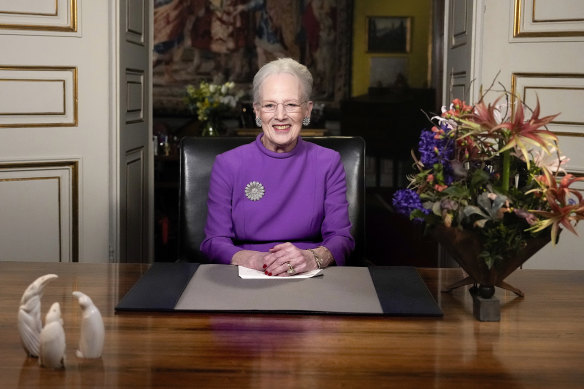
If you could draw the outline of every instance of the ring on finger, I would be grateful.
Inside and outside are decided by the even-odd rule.
[[[287,273],[291,275],[296,273],[296,272],[293,266],[288,262],[287,261],[288,268]]]

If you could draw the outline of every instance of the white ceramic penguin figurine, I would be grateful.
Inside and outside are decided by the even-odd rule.
[[[45,321],[45,325],[40,334],[39,364],[44,367],[56,369],[65,367],[65,354],[66,348],[65,333],[63,327],[63,322],[61,315],[60,304],[56,301],[51,307],[46,316]]]
[[[35,357],[39,357],[39,338],[42,327],[41,314],[41,299],[43,294],[44,288],[49,282],[58,277],[56,274],[48,274],[38,278],[28,286],[22,296],[17,319],[17,324],[22,344],[28,356]]]
[[[100,358],[103,350],[105,330],[102,317],[100,312],[96,306],[93,303],[90,297],[79,291],[74,291],[73,294],[78,300],[79,304],[82,309],[82,317],[80,334],[79,347],[76,353],[77,357],[82,358]]]

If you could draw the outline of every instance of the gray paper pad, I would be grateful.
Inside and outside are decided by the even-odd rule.
[[[332,267],[325,269],[322,275],[308,279],[288,280],[240,279],[236,266],[212,265],[200,265],[184,291],[175,308],[177,310],[212,311],[281,311],[290,312],[297,311],[366,314],[383,314],[368,268],[358,267]]]

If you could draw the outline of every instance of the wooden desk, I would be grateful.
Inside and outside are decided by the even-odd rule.
[[[444,318],[402,318],[250,314],[134,313],[114,314],[114,308],[119,300],[149,266],[136,264],[45,264],[0,262],[0,388],[44,387],[49,388],[207,387],[218,388],[407,387],[424,388],[483,387],[522,388],[529,387],[556,388],[583,387],[584,380],[584,272],[518,270],[508,280],[527,294],[523,300],[500,290],[496,293],[502,302],[501,323],[477,322],[472,315],[472,302],[466,290],[459,289],[450,294],[438,293],[439,289],[462,277],[459,269],[420,269],[421,274],[444,311]],[[21,347],[16,327],[16,316],[22,292],[36,277],[49,273],[59,274],[59,278],[46,287],[43,302],[43,317],[52,302],[61,302],[67,340],[67,369],[56,371],[40,368],[36,359],[27,359]],[[80,309],[70,293],[74,290],[80,290],[92,297],[104,316],[106,340],[103,356],[100,360],[78,360],[74,353],[79,335]]]

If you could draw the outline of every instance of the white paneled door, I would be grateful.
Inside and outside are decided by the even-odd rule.
[[[151,0],[123,2],[119,0],[46,0],[24,1],[0,0],[0,165],[0,260],[61,261],[105,262],[129,259],[126,240],[133,244],[132,260],[149,259],[150,182],[148,178],[151,171],[149,143],[150,136],[149,65],[148,55],[137,56],[131,51],[124,52],[139,59],[130,65],[121,65],[123,59],[120,35],[124,34],[135,40],[143,52],[149,52],[149,41]],[[119,172],[131,170],[129,181]],[[136,133],[132,125],[139,122],[142,129]],[[131,144],[127,139],[142,139]]]
[[[448,21],[450,34],[446,39],[446,64],[456,64],[445,69],[445,101],[466,91],[465,98],[470,102],[476,101],[481,86],[488,87],[494,80],[517,95],[530,106],[535,107],[537,97],[542,105],[541,116],[562,112],[548,128],[558,135],[561,151],[570,158],[566,171],[578,176],[584,176],[584,111],[581,106],[584,99],[584,8],[584,1],[566,0],[503,0],[491,1],[449,0],[447,4],[446,14],[451,17]],[[548,245],[525,263],[525,268],[584,269],[584,225],[579,225],[580,238],[564,231],[557,246]],[[472,31],[472,37],[464,55],[458,55],[455,42],[460,39],[461,31]],[[469,77],[456,77],[466,71],[470,72]],[[474,8],[469,16],[468,11],[471,2]],[[584,190],[584,184],[578,188]]]

